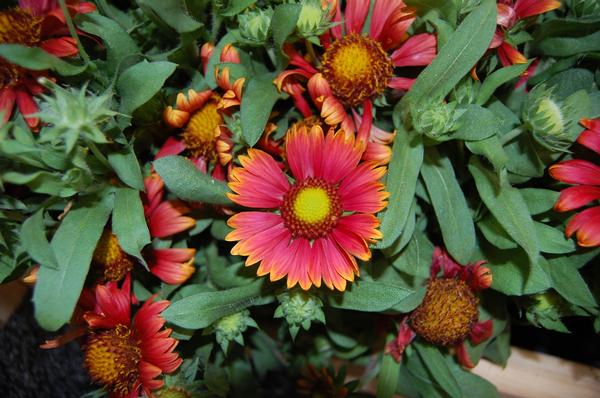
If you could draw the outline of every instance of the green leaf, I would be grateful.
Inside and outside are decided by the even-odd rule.
[[[72,76],[80,74],[86,69],[87,65],[78,66],[70,64],[48,53],[40,48],[34,47],[28,47],[17,44],[0,44],[0,57],[5,59],[10,62],[31,70],[46,70],[51,69],[63,76]]]
[[[296,27],[296,25],[302,6],[299,4],[281,4],[275,8],[271,22],[271,28],[275,44],[278,49],[282,49],[283,46],[288,36],[292,34]]]
[[[191,295],[172,303],[161,315],[168,321],[182,327],[193,329],[205,328],[221,318],[239,311],[249,306],[261,296],[261,289],[264,281],[261,279],[244,286],[234,288],[220,291],[208,292],[204,292]]]
[[[43,218],[44,210],[41,209],[22,223],[20,239],[21,243],[30,256],[36,261],[40,263],[42,267],[49,267],[53,269],[58,269],[58,263],[55,255],[46,237]]]
[[[52,173],[41,171],[27,174],[10,171],[3,174],[0,174],[2,181],[18,185],[27,185],[32,191],[49,195],[63,197],[70,197],[77,193],[76,190],[66,185],[62,178],[56,173]]]
[[[157,172],[164,181],[167,187],[180,199],[213,204],[228,205],[233,203],[225,196],[230,191],[225,183],[214,179],[198,170],[190,160],[180,156],[167,156],[154,161],[153,164]]]
[[[175,70],[176,64],[168,62],[147,62],[145,60],[126,69],[119,77],[117,84],[117,90],[121,98],[120,112],[126,114],[130,114],[139,107],[151,99],[163,86],[166,80]]]
[[[417,180],[423,159],[423,152],[422,137],[416,133],[408,134],[400,127],[391,151],[393,151],[387,178],[387,189],[390,194],[387,208],[379,214],[383,239],[377,244],[376,248],[386,248],[393,244],[402,232],[408,218],[415,193]]]
[[[38,273],[33,298],[36,319],[43,328],[53,331],[57,330],[70,319],[80,295],[92,259],[92,255],[112,209],[112,195],[105,193],[102,201],[96,201],[92,198],[80,199],[78,203],[69,211],[54,235],[50,244],[59,262],[59,266],[57,270],[47,267],[41,267]]]
[[[477,158],[472,157],[469,163],[468,167],[475,180],[476,186],[481,198],[487,207],[509,235],[526,251],[529,256],[532,263],[535,263],[539,255],[538,241],[535,227],[532,219],[526,204],[518,189],[511,186],[508,182],[500,180],[497,175],[487,169],[481,164]]]
[[[545,212],[551,210],[558,199],[560,192],[545,189],[533,188],[525,188],[520,190],[522,196],[526,203],[531,214],[534,215],[540,214]]]
[[[492,272],[493,278],[492,288],[495,290],[505,294],[518,296],[537,293],[546,290],[551,287],[551,283],[546,273],[540,263],[544,261],[543,257],[539,257],[537,262],[532,264],[527,257],[525,252],[521,249],[509,250],[501,250],[494,249],[484,251],[484,256],[488,261],[487,265]]]
[[[465,264],[469,262],[475,247],[475,231],[472,216],[463,193],[454,173],[452,165],[448,158],[440,155],[435,147],[428,147],[425,151],[424,161],[420,171],[422,175],[441,230],[445,245],[449,253],[460,263]]]
[[[395,361],[395,360],[390,354],[383,354],[381,361],[377,386],[377,398],[394,398],[400,374],[400,363]],[[395,337],[390,335],[387,342],[389,342]]]
[[[412,290],[391,283],[361,280],[354,283],[343,293],[334,293],[330,295],[330,304],[336,308],[369,312],[379,312],[384,311],[396,305],[414,293]]]
[[[489,242],[496,247],[500,249],[513,249],[518,247],[517,243],[512,240],[511,238],[499,223],[493,215],[488,214],[488,215],[479,220],[477,224],[480,230],[488,241]]]
[[[188,11],[184,0],[138,0],[139,6],[145,6],[153,11],[158,18],[166,23],[170,27],[179,33],[191,32],[201,28],[205,25],[191,17]]]
[[[497,136],[492,136],[486,139],[478,141],[467,141],[466,144],[467,148],[474,154],[483,156],[491,162],[497,172],[499,171],[510,161],[501,143]]]
[[[143,178],[139,163],[132,147],[129,146],[121,150],[109,153],[107,157],[109,163],[119,178],[127,185],[140,191],[144,191],[145,189]]]
[[[521,64],[517,64],[502,68],[487,76],[480,88],[476,101],[477,105],[482,105],[486,103],[494,93],[498,87],[511,80],[520,76],[528,68],[532,61],[527,62],[529,63]]]
[[[144,213],[142,202],[140,196],[139,191],[131,188],[117,188],[114,203],[114,209],[112,219],[112,229],[119,241],[119,244],[125,252],[137,258],[143,265],[148,267],[141,253],[142,248],[146,245],[150,243],[151,239]]]
[[[478,105],[471,104],[467,106],[465,113],[457,120],[457,131],[451,135],[451,139],[458,139],[468,141],[478,141],[483,140],[498,134],[500,129],[498,128],[499,122],[498,117],[491,111]]]
[[[462,396],[461,390],[459,385],[450,368],[438,348],[429,344],[417,342],[414,346],[429,372],[438,385],[452,397],[461,398]]]
[[[534,222],[534,224],[540,245],[540,251],[545,253],[562,254],[572,252],[576,250],[576,243],[571,239],[566,239],[563,231],[539,222]]]
[[[581,37],[558,37],[548,38],[543,40],[536,45],[537,49],[547,56],[554,57],[566,57],[577,54],[600,51],[600,31]]]
[[[403,109],[409,103],[410,109],[416,112],[419,108],[419,102],[445,97],[461,78],[467,74],[488,48],[496,27],[496,2],[492,0],[483,0],[480,5],[469,14],[450,37],[448,43],[441,49],[436,57],[432,62],[419,76],[408,93],[400,102]]]
[[[424,233],[420,231],[415,231],[411,240],[404,250],[398,255],[392,259],[392,266],[402,272],[411,275],[426,278],[429,276],[433,253],[434,249],[433,245]],[[385,255],[386,250],[384,250]]]
[[[254,4],[255,4],[257,0],[231,0],[229,6],[225,10],[220,13],[222,16],[231,17],[235,16]]]
[[[464,370],[457,366],[453,366],[451,369],[453,375],[461,389],[463,397],[476,397],[495,398],[499,398],[500,396],[496,387],[487,380],[469,371]]]
[[[116,73],[118,68],[122,69],[130,65],[134,62],[141,56],[140,50],[135,42],[123,28],[116,22],[111,19],[96,13],[82,14],[77,16],[78,24],[83,31],[92,34],[101,38],[106,47],[107,55],[106,59],[109,69],[112,73]]]
[[[243,137],[249,146],[254,146],[260,138],[268,121],[275,102],[281,97],[276,87],[273,83],[273,77],[269,75],[262,77],[257,77],[249,79],[240,106],[240,119]]]
[[[571,303],[584,307],[597,307],[598,305],[592,293],[584,280],[576,268],[572,264],[572,260],[568,257],[559,257],[548,261],[547,265],[545,269],[552,282],[552,287],[562,296]]]

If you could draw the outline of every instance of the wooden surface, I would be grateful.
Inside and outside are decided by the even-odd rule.
[[[485,360],[481,361],[474,370],[476,374],[487,379],[496,386],[504,398],[514,398],[518,397],[527,398],[600,398],[600,369],[594,368],[552,356],[513,347],[506,369]]]

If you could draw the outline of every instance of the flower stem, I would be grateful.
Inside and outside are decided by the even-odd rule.
[[[91,63],[90,59],[88,55],[82,45],[73,22],[65,1],[66,0],[59,0],[60,6],[65,18],[70,34],[76,42],[78,49],[79,53],[84,61],[86,65],[90,65]]]
[[[503,146],[505,145],[524,132],[525,130],[522,125],[512,130],[507,133],[501,137],[500,136],[500,141]]]
[[[305,44],[308,52],[314,62],[317,66],[320,66],[320,62],[317,56],[314,48],[312,43],[308,40],[305,40]]]

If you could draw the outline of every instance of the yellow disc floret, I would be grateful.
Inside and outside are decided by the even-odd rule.
[[[16,8],[5,10],[0,12],[0,44],[9,44],[7,43],[20,44],[29,47],[35,47],[39,44],[41,36],[41,26],[42,18],[32,15],[27,9]],[[0,90],[6,86],[14,85],[23,75],[27,73],[23,68],[8,62],[0,57]]]
[[[297,218],[309,224],[314,224],[323,221],[329,213],[330,209],[330,199],[326,191],[319,187],[307,187],[300,191],[295,198],[293,205],[293,211]]]
[[[286,193],[280,210],[286,226],[290,231],[293,237],[303,237],[311,240],[323,236],[333,229],[342,213],[341,203],[337,191],[337,187],[330,184],[321,179],[310,178],[298,182]]]
[[[182,135],[183,140],[187,149],[193,157],[206,157],[210,162],[215,162],[217,157],[216,142],[220,134],[219,126],[223,124],[223,119],[218,110],[218,99],[212,99],[192,115]]]
[[[91,334],[86,346],[84,363],[93,381],[103,385],[109,391],[120,396],[127,396],[131,391],[133,386],[139,375],[138,364],[141,358],[141,351],[133,333],[129,328],[123,325],[118,325],[116,328],[101,332]]]
[[[99,241],[93,254],[93,259],[94,263],[102,268],[104,274],[104,278],[110,281],[118,281],[124,278],[128,272],[132,270],[134,266],[134,262],[133,258],[123,251],[120,246],[117,237],[109,229],[105,229]]]
[[[431,343],[443,346],[456,345],[465,339],[478,319],[478,299],[465,281],[456,279],[434,279],[429,282],[426,295],[421,305],[414,310],[409,319],[412,329],[420,336]]]
[[[341,100],[351,105],[356,105],[367,99],[377,95],[383,92],[393,74],[393,64],[379,43],[367,37],[353,33],[336,41],[324,52],[322,63],[322,74],[328,82],[334,95]]]

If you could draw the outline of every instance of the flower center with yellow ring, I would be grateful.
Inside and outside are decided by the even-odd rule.
[[[110,230],[105,229],[99,241],[93,254],[93,259],[94,263],[102,268],[105,279],[109,281],[119,281],[125,277],[133,268],[135,263],[133,258],[122,250],[119,244],[118,238]]]
[[[29,47],[38,47],[41,37],[41,26],[42,18],[31,14],[27,9],[15,8],[6,10],[0,12],[0,44],[20,44]],[[0,57],[0,89],[16,84],[20,78],[27,74],[27,71],[23,68],[8,62]]]
[[[383,92],[387,86],[393,74],[393,64],[379,43],[367,37],[353,33],[336,41],[325,51],[322,61],[322,74],[328,82],[334,95],[339,99],[350,105],[356,105]]]
[[[468,335],[478,319],[478,305],[479,301],[465,281],[457,279],[434,279],[429,282],[426,294],[421,305],[414,310],[409,319],[410,325],[417,334],[431,343],[442,346],[456,345],[464,340]]]
[[[298,182],[285,194],[283,204],[280,209],[285,224],[294,238],[301,237],[312,240],[324,236],[334,228],[342,212],[339,196],[337,192],[337,187],[328,183],[321,179],[309,178],[308,179]]]
[[[223,119],[218,110],[218,99],[214,98],[209,101],[200,109],[192,114],[182,135],[185,146],[193,157],[203,157],[214,163],[217,158],[216,142],[220,134],[219,126],[223,125]]]
[[[86,345],[84,363],[93,381],[103,385],[110,392],[119,396],[127,396],[131,391],[139,375],[138,364],[142,357],[139,343],[131,329],[123,325],[118,325],[113,329],[91,334]]]

